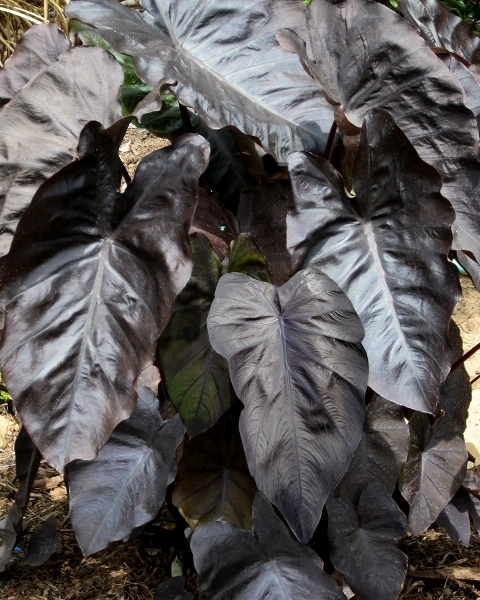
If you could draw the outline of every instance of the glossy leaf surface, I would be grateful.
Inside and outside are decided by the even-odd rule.
[[[176,478],[176,453],[184,435],[184,428],[178,415],[164,422],[160,416],[158,400],[148,388],[139,388],[139,401],[131,417],[118,425],[108,441],[93,461],[75,461],[68,467],[68,483],[70,502],[70,518],[80,546],[84,555],[88,556],[103,549],[111,542],[120,540],[131,534],[134,529],[154,519],[163,504],[167,487]]]
[[[339,496],[348,501],[356,503],[360,494],[369,482],[379,482],[391,496],[394,491],[399,474],[406,459],[409,445],[409,431],[404,419],[402,408],[380,397],[376,394],[367,407],[365,423],[362,438],[354,453],[347,471],[335,490],[335,495]]]
[[[60,471],[73,459],[92,460],[118,423],[131,415],[136,401],[134,383],[139,374],[154,361],[156,341],[169,318],[176,294],[183,288],[191,272],[190,250],[187,237],[198,196],[198,178],[208,162],[208,147],[202,137],[192,134],[178,140],[174,145],[150,154],[138,166],[136,176],[123,195],[118,193],[123,170],[114,145],[98,123],[90,123],[82,133],[79,146],[81,158],[64,168],[42,186],[22,219],[10,253],[0,264],[0,275],[7,313],[0,354],[2,373],[28,432],[43,456]]]
[[[254,504],[254,520],[252,533],[245,531],[225,522],[216,522],[200,525],[193,533],[190,543],[194,558],[195,567],[199,575],[201,596],[213,600],[310,600],[315,597],[324,600],[342,600],[344,596],[333,580],[323,571],[320,560],[313,550],[293,540],[289,534],[285,526],[275,514],[271,506],[261,495],[257,495]]]
[[[252,524],[252,505],[256,489],[247,465],[241,439],[236,425],[232,426],[222,420],[206,432],[189,441],[185,446],[183,456],[178,468],[178,472],[172,496],[172,501],[192,528],[203,522],[214,521],[226,521],[241,528],[249,530]]]
[[[90,121],[97,121],[108,127],[121,117],[121,107],[118,97],[123,78],[122,70],[113,57],[100,48],[85,48],[79,47],[63,54],[52,64],[26,85],[0,112],[0,255],[7,253],[20,217],[30,203],[39,186],[49,177],[74,159],[80,131]]]
[[[57,518],[53,515],[44,521],[37,527],[33,530],[29,543],[27,553],[24,560],[27,565],[35,567],[41,565],[47,561],[54,552],[58,551],[61,547],[60,539],[57,533]]]
[[[459,17],[451,12],[437,0],[398,0],[398,6],[406,19],[420,34],[427,42],[430,47],[437,48],[442,48],[461,57],[470,63],[480,63],[480,38],[474,35],[472,28]]]
[[[410,505],[409,521],[412,527],[412,534],[417,535],[424,530],[437,519],[440,513],[449,502],[462,484],[465,474],[468,455],[460,428],[447,416],[440,417],[431,427],[428,420],[428,416],[422,413],[414,413],[409,423],[410,431],[410,446],[407,460],[402,470],[399,482],[399,490]]]
[[[54,22],[33,26],[25,32],[15,47],[15,52],[5,63],[4,67],[0,71],[0,107],[12,99],[31,79],[39,74],[58,59],[60,55],[69,49],[69,44],[64,34],[60,31]]]
[[[396,123],[409,139],[423,160],[437,169],[443,180],[442,194],[451,201],[457,217],[453,226],[455,249],[470,250],[480,261],[480,199],[475,190],[480,189],[480,169],[476,158],[478,150],[478,131],[473,115],[464,105],[464,95],[458,80],[427,46],[423,39],[397,14],[379,3],[368,0],[316,0],[307,6],[307,20],[314,62],[307,55],[302,41],[283,32],[282,44],[289,49],[299,52],[301,59],[331,99],[341,105],[346,117],[355,126],[360,127],[368,111],[374,107],[386,109],[394,118]]]
[[[295,57],[284,54],[275,37],[276,30],[286,24],[305,35],[305,14],[302,4],[285,0],[263,0],[246,6],[233,0],[205,0],[200,3],[177,0],[160,1],[144,0],[145,13],[126,8],[113,0],[73,0],[66,9],[67,15],[95,26],[104,38],[119,52],[132,55],[138,75],[147,83],[154,85],[160,80],[168,78],[179,82],[174,91],[182,104],[192,107],[209,127],[218,128],[231,125],[260,139],[262,144],[285,163],[292,149],[322,152],[333,119],[332,110],[313,81],[305,74]]]
[[[364,489],[355,505],[343,498],[337,498],[333,493],[329,498],[326,505],[328,513],[328,536],[332,546],[331,559],[335,567],[344,574],[349,585],[360,600],[369,600],[375,598],[386,600],[396,600],[403,586],[407,564],[407,557],[393,545],[397,539],[406,535],[408,528],[408,521],[389,494],[380,483],[371,481]]]
[[[347,467],[360,438],[364,419],[363,397],[365,392],[368,367],[364,353],[359,343],[363,335],[362,327],[348,300],[336,285],[323,274],[308,269],[297,274],[281,288],[237,274],[226,274],[219,282],[208,320],[208,328],[212,346],[228,360],[233,387],[245,407],[240,416],[240,430],[249,467],[258,487],[280,510],[300,540],[306,543],[311,538],[320,518],[323,503]]]
[[[369,386],[386,399],[414,409],[433,413],[437,403],[439,386],[450,370],[451,357],[448,339],[448,327],[453,309],[460,296],[458,277],[455,267],[446,259],[452,240],[450,226],[454,218],[451,206],[439,193],[441,183],[438,174],[421,160],[404,135],[385,111],[370,112],[362,129],[360,146],[353,172],[354,199],[345,192],[343,179],[326,160],[302,153],[293,154],[290,163],[294,203],[287,222],[287,243],[297,262],[303,259],[303,266],[319,267],[340,286],[350,299],[365,328],[364,346],[369,360]]]

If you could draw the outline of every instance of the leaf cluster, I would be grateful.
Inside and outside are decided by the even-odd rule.
[[[480,271],[480,167],[478,163],[480,108],[480,44],[466,24],[435,0],[397,0],[402,16],[370,0],[264,0],[245,7],[234,1],[142,0],[142,11],[111,0],[71,0],[66,13],[72,20],[73,46],[53,24],[32,26],[0,73],[0,300],[4,321],[0,349],[1,374],[23,423],[16,447],[19,492],[1,525],[0,569],[4,569],[19,537],[35,474],[42,457],[67,478],[72,526],[85,556],[137,535],[158,516],[165,500],[175,515],[199,577],[201,599],[340,598],[347,592],[361,600],[396,599],[403,586],[407,561],[395,544],[401,536],[419,534],[435,522],[445,526],[454,540],[469,544],[470,518],[480,528],[480,482],[470,470],[463,436],[471,393],[460,332],[450,318],[461,293],[455,258],[478,283]],[[131,180],[117,151],[131,122],[170,139],[171,145],[144,156]],[[58,549],[57,524],[50,518],[32,534],[26,561],[37,566]],[[156,591],[157,598],[191,598],[177,572]],[[341,591],[338,572],[348,584]]]

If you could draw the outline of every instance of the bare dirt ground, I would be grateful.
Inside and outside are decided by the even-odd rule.
[[[158,584],[171,576],[172,568],[182,568],[187,578],[187,589],[197,595],[197,581],[182,531],[166,507],[156,522],[134,541],[113,544],[103,551],[87,559],[82,556],[68,518],[68,505],[66,489],[62,477],[46,464],[42,464],[26,516],[27,534],[41,521],[52,515],[57,517],[62,548],[40,567],[30,567],[23,562],[24,546],[20,547],[6,574],[0,577],[0,598],[7,600],[113,600],[151,600]],[[470,548],[452,542],[441,527],[434,526],[422,535],[403,539],[399,545],[409,558],[407,577],[401,600],[446,600],[452,598],[463,600],[480,599],[480,537],[473,530]],[[16,491],[13,444],[19,425],[3,403],[0,407],[0,519],[4,517]],[[455,312],[455,318],[461,330],[465,352],[480,341],[480,294],[467,277],[461,277],[464,295]],[[131,176],[142,155],[169,144],[166,140],[158,139],[140,130],[130,129],[119,152]],[[480,379],[475,385],[466,437],[470,452],[480,459]],[[480,352],[465,364],[471,379],[480,374]],[[6,445],[2,448],[2,422],[7,424]],[[429,568],[431,577],[419,576],[418,571]]]

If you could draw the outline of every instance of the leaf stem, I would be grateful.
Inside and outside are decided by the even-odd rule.
[[[190,116],[187,107],[183,105],[179,102],[179,104],[183,125],[184,125],[185,133],[195,133],[195,129],[194,129],[190,120]]]
[[[480,349],[480,343],[479,343],[472,348],[453,364],[452,366],[449,374],[453,373],[453,372],[463,364]]]
[[[330,163],[331,159],[333,148],[335,137],[337,130],[337,123],[334,121],[332,124],[327,142],[325,151],[324,156]]]

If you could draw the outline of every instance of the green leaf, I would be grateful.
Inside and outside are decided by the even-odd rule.
[[[239,272],[257,280],[271,283],[270,277],[265,259],[262,253],[249,234],[242,233],[234,240],[230,244],[227,256],[223,263],[225,273]]]

